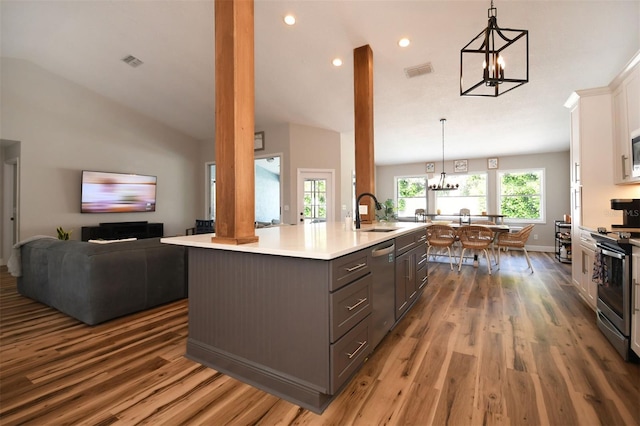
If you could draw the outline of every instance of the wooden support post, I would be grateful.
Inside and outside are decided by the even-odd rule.
[[[216,122],[215,139],[216,165],[216,233],[211,242],[230,244],[244,244],[258,241],[255,230],[254,121],[255,93],[254,70],[254,0],[215,0],[215,118]]]
[[[373,54],[369,44],[354,49],[354,106],[355,128],[355,162],[356,184],[356,197],[364,192],[375,193],[375,181],[373,115]],[[361,215],[361,223],[371,223],[375,218],[375,209],[373,201],[370,197],[364,197],[359,204],[368,206],[368,213]]]

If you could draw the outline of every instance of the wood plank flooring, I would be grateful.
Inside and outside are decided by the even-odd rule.
[[[640,421],[640,364],[624,363],[596,327],[595,316],[570,284],[570,265],[560,264],[548,253],[530,253],[536,273],[529,274],[522,254],[512,250],[501,256],[501,268],[489,276],[482,260],[478,269],[464,264],[461,272],[450,272],[448,263],[430,263],[429,285],[410,313],[385,339],[353,379],[321,416],[313,413],[186,359],[187,301],[181,301],[91,327],[17,294],[14,280],[3,267],[0,274],[0,425],[123,425],[146,424],[171,425],[543,425],[637,425]]]

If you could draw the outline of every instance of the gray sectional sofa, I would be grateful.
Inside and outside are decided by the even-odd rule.
[[[118,317],[187,297],[186,254],[184,247],[160,243],[159,237],[132,241],[115,242],[107,244],[75,241],[61,241],[54,239],[38,239],[25,243],[20,247],[21,273],[17,278],[17,287],[20,294],[50,306],[89,325],[94,325]]]

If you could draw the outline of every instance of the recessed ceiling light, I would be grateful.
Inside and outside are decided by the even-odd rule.
[[[401,47],[406,47],[410,45],[410,40],[407,38],[403,38],[398,41],[398,45]]]
[[[332,64],[337,67],[338,67],[342,66],[343,62],[340,58],[336,58],[332,60]]]
[[[292,26],[293,25],[296,23],[296,18],[292,15],[286,15],[284,18],[284,22],[288,25]]]

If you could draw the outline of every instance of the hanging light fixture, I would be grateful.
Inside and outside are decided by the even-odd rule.
[[[488,26],[460,51],[460,96],[474,96],[497,97],[528,82],[529,78],[529,69],[528,58],[529,54],[528,39],[528,31],[497,27],[497,10],[491,1],[491,6],[488,10]],[[470,81],[471,85],[465,86],[464,80]],[[483,78],[478,81],[479,75]]]
[[[445,190],[445,191],[458,189],[459,184],[449,184],[445,183],[446,173],[444,167],[444,127],[446,120],[445,118],[441,118],[440,121],[442,125],[442,170],[438,184],[433,184],[429,186],[429,189],[436,191],[441,191]]]

